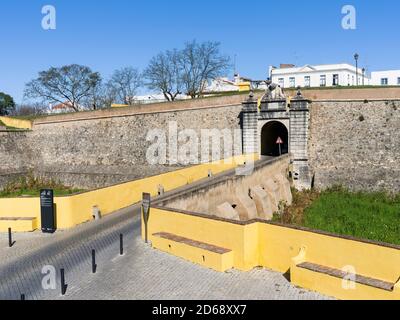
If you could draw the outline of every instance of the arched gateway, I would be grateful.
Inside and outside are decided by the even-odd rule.
[[[264,156],[274,156],[274,157],[289,153],[289,137],[288,130],[284,124],[278,121],[269,121],[262,127],[260,140],[261,148],[261,155]]]
[[[276,85],[270,85],[264,96],[262,97],[260,107],[252,92],[247,100],[243,102],[242,117],[242,129],[243,153],[248,154],[252,154],[257,153],[262,156],[280,156],[280,154],[290,153],[292,165],[292,173],[295,181],[295,185],[298,189],[311,188],[312,175],[309,168],[308,157],[309,101],[303,97],[299,89],[296,97],[288,103],[281,89]],[[278,142],[282,142],[280,151]]]

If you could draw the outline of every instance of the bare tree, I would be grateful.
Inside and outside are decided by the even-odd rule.
[[[182,79],[186,93],[193,98],[199,97],[203,92],[209,80],[214,79],[220,76],[230,68],[230,58],[220,54],[220,43],[216,42],[206,42],[199,44],[195,41],[185,43],[185,46],[180,55],[180,65],[182,69]]]
[[[121,102],[128,105],[132,105],[134,101],[134,97],[142,84],[142,76],[138,70],[134,68],[130,67],[126,67],[115,71],[112,76],[108,83],[109,90],[116,93],[117,96]]]
[[[39,115],[46,114],[48,110],[46,106],[40,103],[36,102],[37,103],[25,103],[17,106],[16,108],[12,113],[13,116],[35,116]]]
[[[91,91],[101,82],[100,74],[92,71],[89,67],[74,64],[56,68],[53,67],[48,70],[40,72],[38,78],[28,83],[25,89],[25,97],[30,98],[37,99],[39,98],[48,103],[64,103],[69,102],[69,104],[74,111],[79,111],[81,102],[86,99],[91,95]]]
[[[110,108],[112,104],[116,102],[117,100],[117,93],[114,87],[104,84],[101,89],[100,102],[102,106],[102,108]]]
[[[175,49],[171,51],[167,51],[164,53],[160,53],[156,56],[152,58],[147,68],[144,73],[147,83],[148,88],[154,90],[160,90],[168,101],[174,101],[178,95],[182,93],[182,85],[180,61],[180,53]]]
[[[117,94],[114,88],[108,85],[107,83],[100,82],[90,90],[90,95],[84,99],[83,104],[90,109],[95,110],[107,108],[110,108],[113,103],[117,100]]]

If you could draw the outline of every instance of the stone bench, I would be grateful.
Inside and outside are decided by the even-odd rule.
[[[233,268],[233,250],[206,243],[187,238],[166,232],[160,232],[158,233],[154,233],[152,239],[152,246],[155,248],[182,258],[189,261],[202,265],[214,270],[223,272]]]
[[[315,272],[324,274],[341,279],[346,279],[349,275],[349,273],[342,270],[332,268],[308,262],[304,262],[297,265],[297,267]],[[368,286],[392,292],[394,289],[395,283],[388,282],[381,280],[368,277],[356,274],[354,276],[354,281],[357,283]]]
[[[391,268],[385,271],[371,267],[369,271],[375,273],[367,275],[357,272],[358,266],[349,264],[348,267],[354,268],[353,274],[348,270],[336,268],[337,266],[330,267],[314,261],[307,260],[307,247],[301,247],[298,256],[291,258],[290,275],[290,280],[293,285],[321,293],[341,299],[362,300],[400,300],[400,272],[394,273],[397,268]],[[347,263],[341,260],[340,265]]]
[[[37,218],[35,217],[0,217],[0,232],[7,232],[9,227],[10,228],[11,228],[13,232],[29,232],[33,231],[37,229]]]

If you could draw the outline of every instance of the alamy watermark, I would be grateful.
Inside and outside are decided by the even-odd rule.
[[[46,5],[44,6],[43,6],[41,11],[42,15],[44,15],[41,22],[41,25],[44,30],[55,30],[57,26],[56,17],[56,8],[52,5]]]
[[[346,290],[355,290],[356,288],[356,270],[354,266],[349,265],[342,267],[342,271],[346,274],[343,278],[342,281],[342,288]]]
[[[56,281],[57,277],[57,273],[55,267],[51,265],[47,265],[42,268],[41,272],[44,276],[42,279],[42,288],[45,290],[56,290],[57,288],[57,283]]]
[[[342,7],[342,15],[344,15],[342,19],[342,28],[346,30],[355,30],[357,27],[357,21],[356,8],[352,5],[346,5]]]
[[[178,124],[174,121],[169,121],[167,130],[159,129],[153,129],[149,130],[146,136],[146,141],[151,143],[146,152],[146,159],[148,164],[153,165],[182,165],[182,166],[221,161],[225,164],[234,164],[235,160],[234,157],[242,154],[242,129],[203,129],[199,130],[189,129],[178,130]],[[254,159],[249,155],[244,166],[237,168],[236,173],[239,175],[249,175],[254,167]]]

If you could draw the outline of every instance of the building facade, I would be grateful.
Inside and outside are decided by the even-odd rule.
[[[210,94],[222,92],[232,92],[237,91],[241,92],[246,91],[250,91],[252,87],[253,80],[249,78],[242,77],[238,74],[235,74],[233,80],[231,80],[226,77],[221,77],[213,79],[206,84],[204,91],[206,94]]]
[[[266,93],[262,98],[260,107],[258,107],[258,103],[252,92],[249,97],[243,104],[242,113],[242,130],[243,154],[259,154],[261,158],[266,157],[277,157],[290,152],[291,156],[292,172],[294,185],[298,190],[312,188],[312,173],[309,166],[308,155],[309,121],[310,117],[309,106],[310,101],[304,98],[299,90],[296,96],[291,101],[290,105],[287,104],[286,97],[281,94],[275,95],[277,88],[268,89]]]
[[[349,64],[333,64],[329,65],[306,65],[302,67],[296,67],[289,65],[283,65],[279,68],[274,67],[270,67],[270,78],[272,82],[278,84],[283,88],[295,88],[299,86],[304,88],[309,87],[326,87],[345,86],[366,85],[370,85],[370,79],[361,68],[355,69],[357,68]]]
[[[400,86],[400,70],[388,70],[386,71],[382,71],[372,72],[371,75],[371,83],[372,85],[381,86]]]

